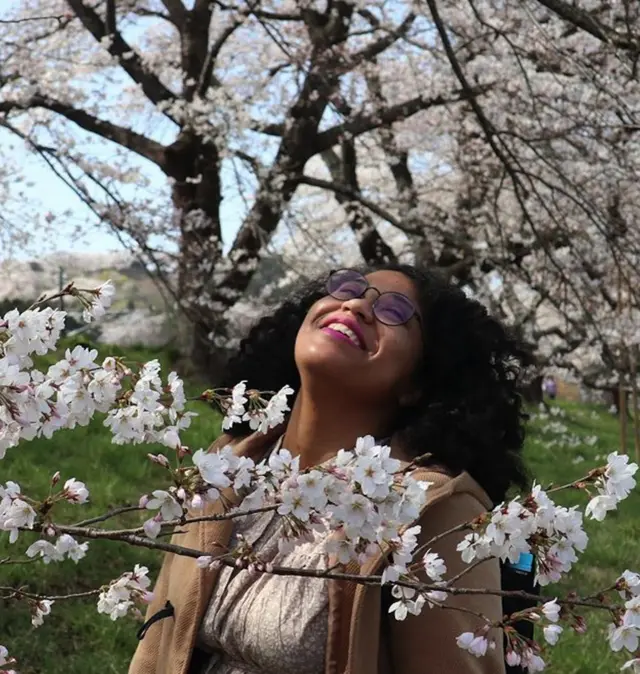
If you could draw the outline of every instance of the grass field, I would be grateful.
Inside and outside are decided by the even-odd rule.
[[[56,433],[52,440],[30,442],[10,451],[0,465],[0,482],[13,478],[32,494],[45,493],[52,473],[60,469],[63,479],[73,477],[86,482],[91,491],[91,505],[69,507],[69,522],[103,512],[110,507],[135,501],[145,489],[154,473],[161,479],[161,471],[144,459],[150,446],[113,446],[99,420],[95,420],[89,427]],[[86,674],[90,672],[124,674],[135,645],[136,621],[127,618],[114,623],[95,610],[95,599],[57,603],[42,627],[32,629],[28,612],[22,604],[0,604],[0,640],[19,661],[20,674]],[[527,456],[533,475],[543,483],[565,483],[582,475],[618,446],[617,422],[604,410],[559,402],[559,414],[548,419],[536,417],[531,421],[527,443]],[[140,563],[150,566],[153,576],[159,565],[159,556],[150,551],[122,545],[91,543],[88,557],[77,566],[71,561],[49,565],[35,564],[0,565],[0,586],[23,586],[49,594],[91,589]],[[583,595],[601,587],[627,568],[638,570],[640,566],[640,495],[637,491],[602,524],[587,522],[590,544],[565,589],[579,589]],[[610,652],[604,638],[607,616],[588,612],[588,633],[581,637],[564,633],[558,645],[549,651],[549,671],[565,674],[609,674],[617,671],[625,658]],[[192,447],[207,446],[218,433],[218,420],[207,408],[200,408],[201,415],[186,438]],[[9,546],[5,535],[0,536],[0,560],[25,549],[22,535],[18,546]],[[155,356],[168,366],[168,354],[136,350],[126,352],[131,359],[143,361]],[[566,494],[561,500],[568,505],[582,500],[577,494]],[[122,516],[120,524],[133,522]]]

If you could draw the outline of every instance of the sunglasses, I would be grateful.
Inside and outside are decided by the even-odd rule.
[[[351,269],[342,269],[331,272],[326,282],[326,291],[332,297],[338,300],[345,301],[363,297],[369,289],[375,290],[378,294],[372,305],[373,314],[378,321],[388,326],[399,326],[405,324],[415,316],[421,327],[421,319],[414,304],[406,295],[396,292],[381,292],[376,288],[370,285],[366,278],[360,273]]]

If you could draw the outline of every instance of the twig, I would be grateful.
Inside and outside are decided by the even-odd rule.
[[[468,529],[472,529],[472,522],[464,522],[434,536],[425,543],[415,550],[415,556],[428,549],[436,543],[447,536],[460,531],[464,531]]]
[[[116,508],[100,516],[98,516],[84,520],[73,525],[76,527],[89,526],[89,525],[104,521],[111,518],[124,513],[144,509],[139,506],[133,505],[129,505]]]
[[[240,517],[272,511],[278,508],[280,504],[272,504],[264,507],[242,511],[235,510],[224,513],[183,519],[178,519],[167,521],[161,523],[163,527],[169,527],[182,526],[202,522],[232,520]],[[72,525],[59,525],[55,523],[50,524],[55,530],[64,533],[72,533],[71,529],[78,535],[83,535],[78,529],[92,523],[100,522],[123,512],[139,510],[145,510],[137,506],[123,506],[122,508],[111,511],[105,515],[94,518]],[[92,537],[92,532],[116,534],[118,535],[129,534],[140,534],[145,533],[144,526],[139,526],[134,528],[113,530],[97,529],[85,529],[87,537]]]
[[[7,564],[31,564],[38,560],[36,558],[30,559],[13,559],[9,557],[5,557],[7,558],[0,559],[0,565]]]
[[[65,595],[40,595],[28,592],[15,588],[0,586],[0,592],[4,592],[9,593],[2,598],[9,599],[16,595],[19,596],[39,601],[44,600],[58,601],[59,600],[81,598],[98,595],[102,591],[99,589]]]
[[[395,584],[422,592],[442,591],[452,595],[485,595],[505,597],[514,597],[532,601],[538,604],[557,599],[559,604],[613,610],[618,607],[600,602],[578,598],[564,599],[532,594],[522,591],[493,590],[484,588],[455,588],[425,583],[404,581],[399,580]],[[143,547],[194,558],[211,555],[198,550],[170,543],[164,543],[137,536],[132,534],[107,531],[79,529],[72,527],[60,527],[61,531],[86,538],[119,540],[138,547]],[[304,569],[275,566],[269,568],[268,574],[282,576],[291,576],[349,581],[364,585],[382,585],[382,575],[363,576],[358,574],[349,574],[318,569]],[[237,561],[225,559],[228,553],[211,559],[235,568]]]
[[[489,558],[478,559],[471,563],[458,573],[450,578],[446,582],[446,586],[449,587],[453,585],[457,581],[478,566],[489,559],[495,559],[495,557],[487,557]]]

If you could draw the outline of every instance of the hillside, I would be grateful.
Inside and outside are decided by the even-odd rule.
[[[144,343],[150,346],[160,347],[169,343],[175,335],[171,318],[167,313],[165,299],[154,279],[134,256],[126,251],[100,253],[55,253],[36,260],[5,260],[0,262],[0,304],[17,300],[32,301],[44,294],[50,295],[56,293],[61,285],[73,280],[76,286],[82,288],[94,288],[111,278],[117,290],[113,307],[99,323],[91,325],[90,336],[98,342],[128,346]],[[71,298],[65,298],[64,307],[79,320],[79,305]]]
[[[0,315],[19,301],[31,302],[44,294],[55,294],[61,286],[73,280],[79,288],[94,288],[111,278],[116,288],[116,295],[112,308],[99,322],[83,328],[91,339],[99,343],[130,347],[142,344],[153,347],[162,347],[172,342],[176,336],[176,320],[172,297],[162,286],[154,275],[149,273],[136,257],[126,250],[101,253],[81,253],[59,252],[31,260],[0,260]],[[263,259],[247,290],[246,297],[229,311],[226,318],[232,340],[244,334],[252,323],[274,304],[288,295],[291,285],[275,282],[282,276],[282,262],[276,254]],[[80,312],[76,301],[68,297],[63,300],[65,308],[80,322]]]
[[[21,674],[84,674],[96,671],[96,662],[100,663],[99,671],[123,674],[136,643],[135,632],[138,626],[132,618],[114,622],[96,612],[94,599],[74,602],[58,602],[42,627],[36,630],[31,627],[27,611],[20,605],[11,610],[0,604],[0,641],[19,657]],[[86,482],[91,491],[91,504],[82,507],[82,517],[89,517],[114,506],[137,500],[143,486],[159,470],[145,459],[146,453],[154,450],[148,446],[115,446],[98,419],[87,427],[55,434],[52,440],[36,440],[9,451],[6,458],[0,465],[2,474],[15,478],[31,490],[42,492],[47,490],[51,475],[58,469],[65,478],[73,476]],[[526,452],[532,474],[543,483],[565,483],[586,473],[588,469],[604,461],[608,452],[616,448],[618,433],[616,421],[605,409],[570,403],[560,403],[553,407],[551,415],[536,413],[530,423]],[[39,563],[37,577],[31,564],[5,566],[2,570],[2,585],[24,585],[34,591],[59,592],[88,589],[108,580],[139,562],[147,564],[155,575],[160,557],[150,551],[92,542],[88,558],[76,566],[70,561],[44,566]],[[572,577],[572,582],[583,594],[598,589],[626,568],[638,570],[640,555],[640,496],[637,492],[603,523],[587,522],[591,543]],[[618,670],[624,659],[609,652],[604,635],[606,615],[586,614],[589,630],[586,636],[563,634],[558,645],[549,653],[550,671],[559,674],[608,674]],[[218,418],[201,405],[202,415],[188,434],[187,441],[195,448],[207,446],[218,434]],[[138,350],[125,352],[137,362],[158,356],[167,368],[171,357],[163,351]],[[14,553],[5,536],[0,538],[0,559]],[[569,494],[562,500],[568,504],[585,501],[577,495]],[[121,525],[134,521],[122,516]]]

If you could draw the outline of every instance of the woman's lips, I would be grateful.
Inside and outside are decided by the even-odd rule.
[[[358,321],[349,316],[338,314],[332,314],[323,321],[320,326],[322,328],[330,328],[334,332],[338,332],[345,335],[354,345],[363,350],[367,350],[365,339],[361,328]]]
[[[332,338],[345,342],[350,345],[350,346],[359,350],[362,350],[360,346],[354,343],[348,336],[341,332],[334,330],[329,327],[325,327],[320,329]]]

